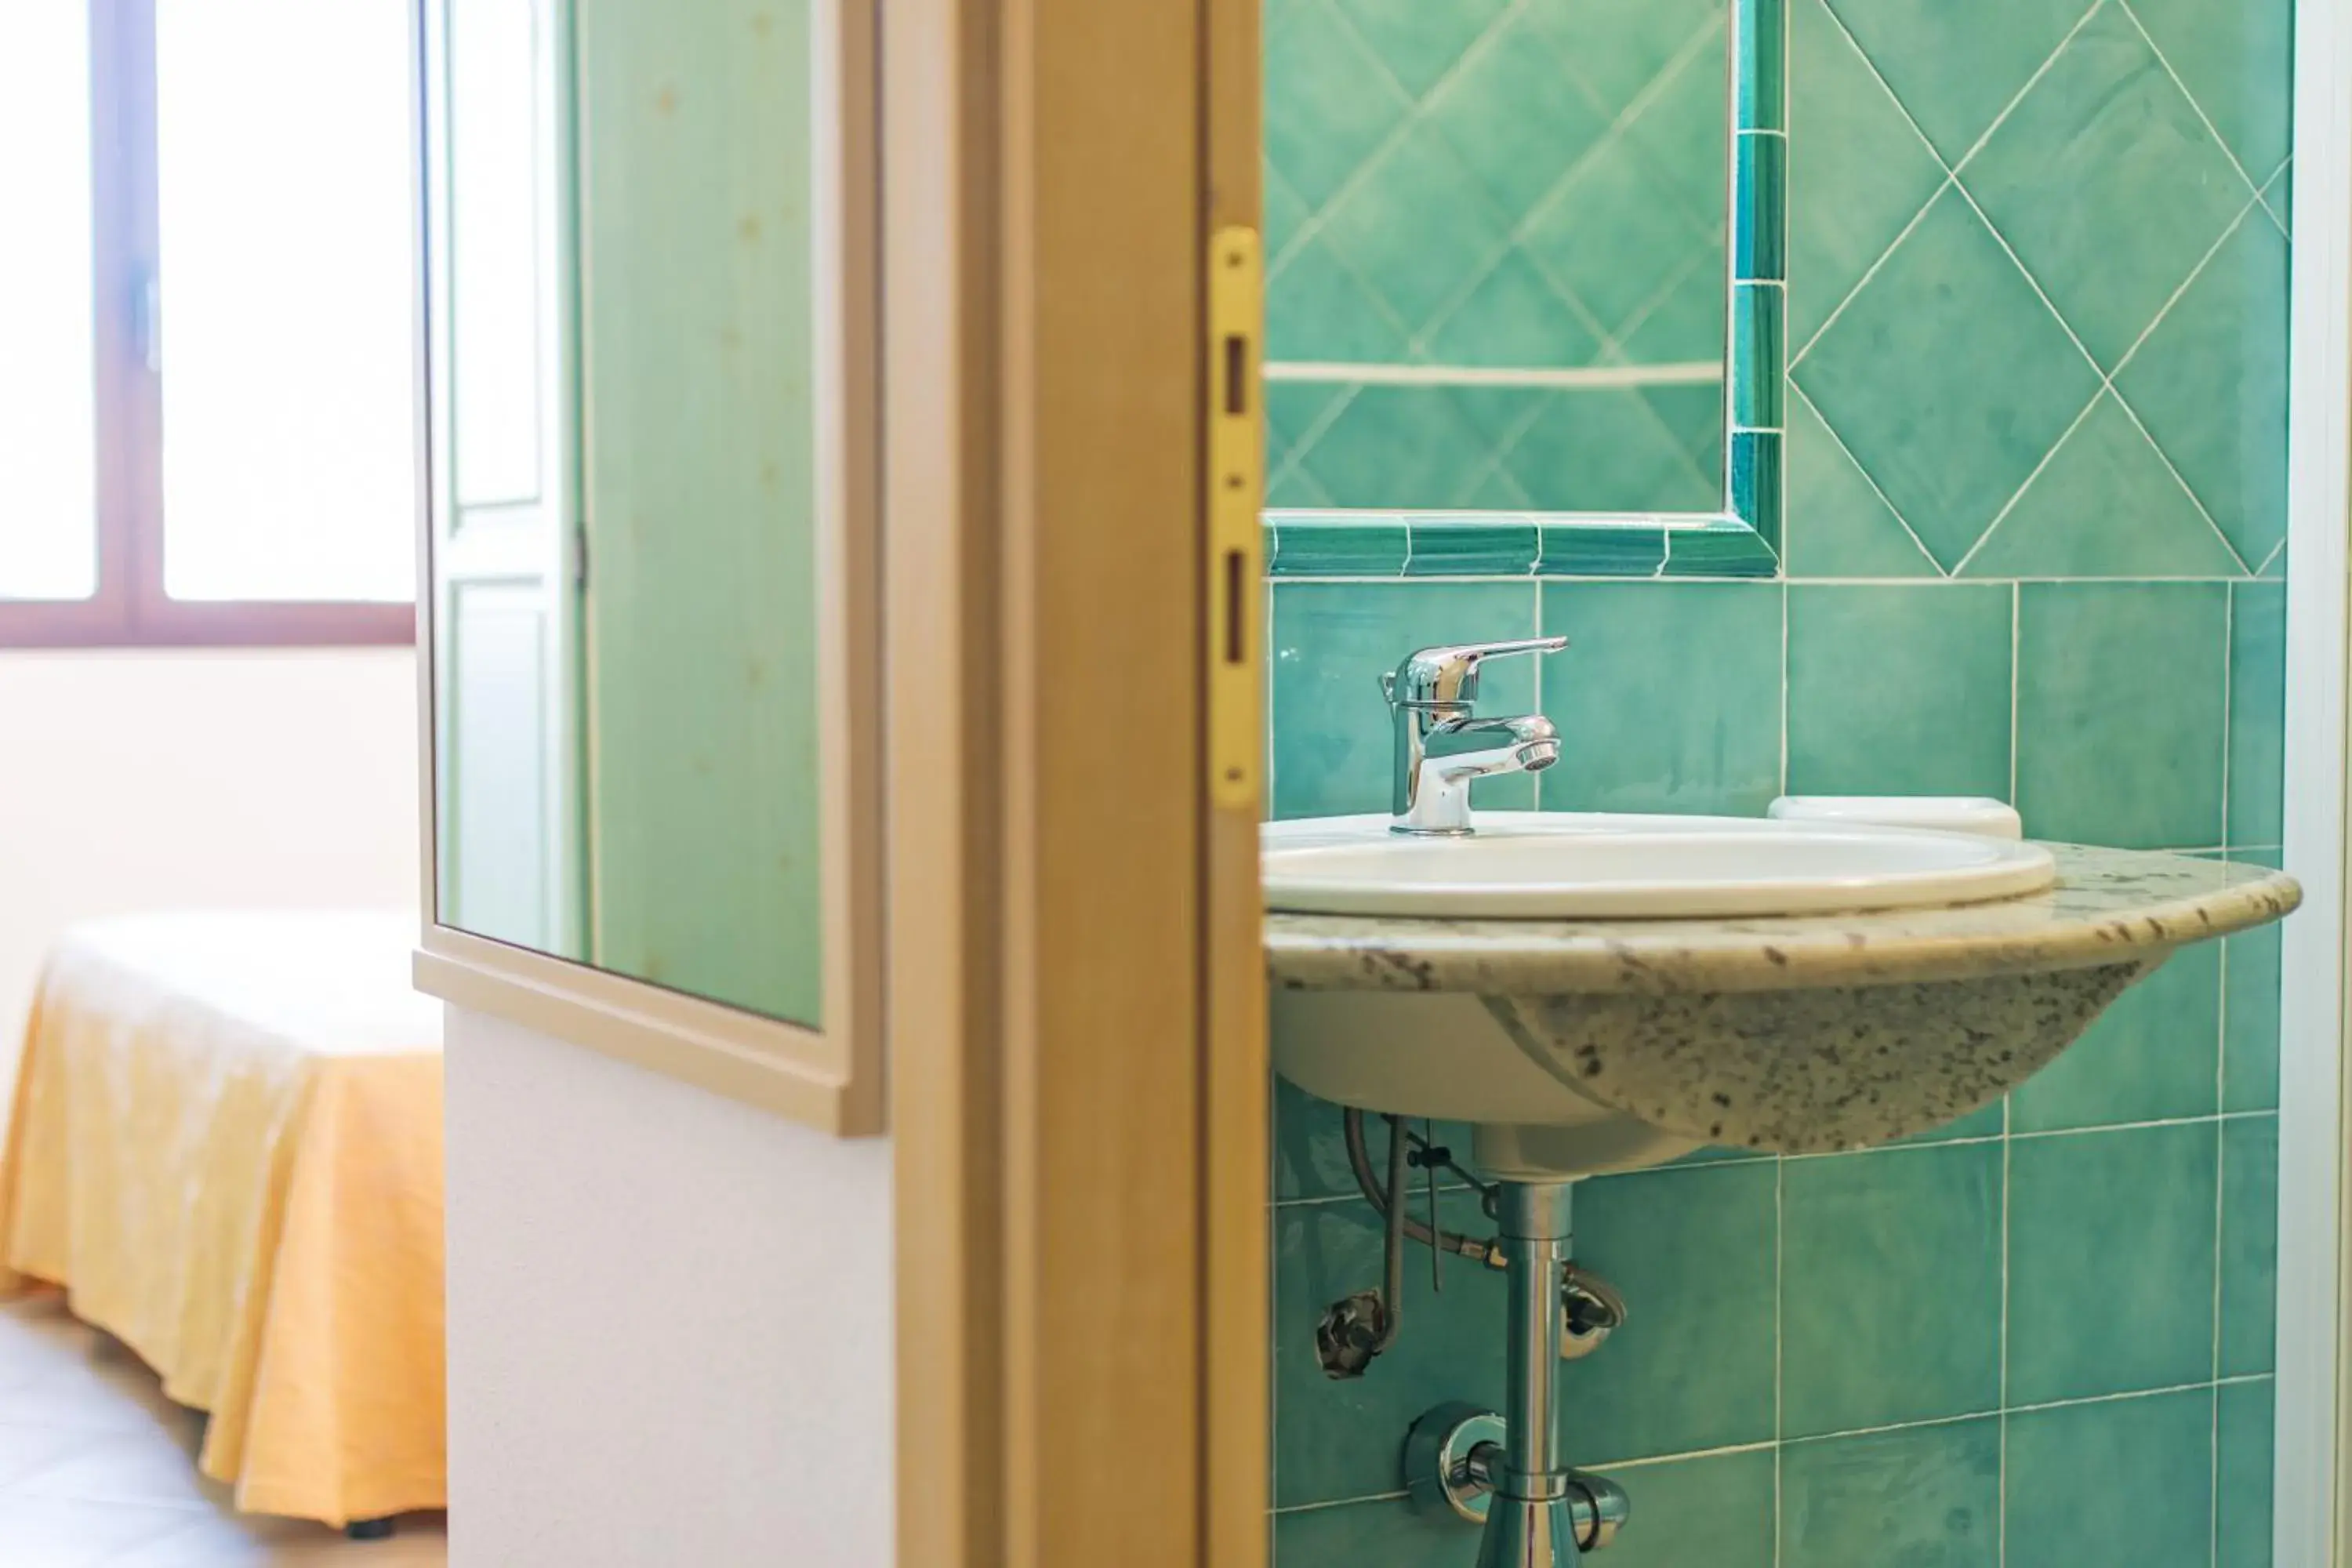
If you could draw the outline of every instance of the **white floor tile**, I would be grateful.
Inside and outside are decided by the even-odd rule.
[[[404,1518],[392,1539],[357,1543],[314,1521],[239,1515],[228,1504],[225,1489],[199,1477],[194,1462],[201,1418],[163,1397],[155,1375],[122,1347],[75,1321],[51,1298],[0,1303],[0,1568],[447,1568],[446,1522],[437,1514]]]

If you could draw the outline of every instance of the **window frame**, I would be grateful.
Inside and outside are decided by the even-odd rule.
[[[80,600],[0,599],[0,647],[302,647],[413,645],[417,623],[415,604],[361,601],[175,600],[164,590],[161,374],[147,364],[136,328],[150,280],[160,277],[154,0],[89,0],[94,442],[97,587]]]

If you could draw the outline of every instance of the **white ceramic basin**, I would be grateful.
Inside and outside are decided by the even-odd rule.
[[[1386,815],[1308,819],[1266,825],[1262,842],[1266,907],[1293,912],[1441,918],[1650,918],[1794,915],[1950,905],[2018,897],[2047,889],[2056,879],[2054,858],[2041,845],[1919,829],[1839,823],[1718,817],[1484,811],[1468,838],[1421,838],[1392,834]]]

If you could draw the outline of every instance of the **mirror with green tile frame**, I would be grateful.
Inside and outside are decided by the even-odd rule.
[[[1777,571],[1782,491],[1786,13],[1783,0],[1266,0],[1264,13],[1266,282],[1267,560],[1275,575],[1388,576],[1473,574],[1769,575]]]
[[[834,673],[848,664],[842,568],[856,402],[845,392],[841,238],[843,83],[828,76],[844,7],[827,0],[426,0],[423,6],[430,458],[429,580],[434,888],[437,924],[821,1031],[838,1020],[833,910],[855,832],[836,822],[843,760],[866,721],[844,711]]]

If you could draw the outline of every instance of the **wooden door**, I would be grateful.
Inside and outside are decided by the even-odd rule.
[[[1256,849],[1263,646],[1255,541],[1255,288],[1213,288],[1219,258],[1255,249],[1256,8],[1227,0],[909,0],[884,13],[886,619],[894,628],[888,685],[892,1118],[898,1171],[900,1562],[993,1568],[1253,1568],[1266,1544],[1266,1093]]]

